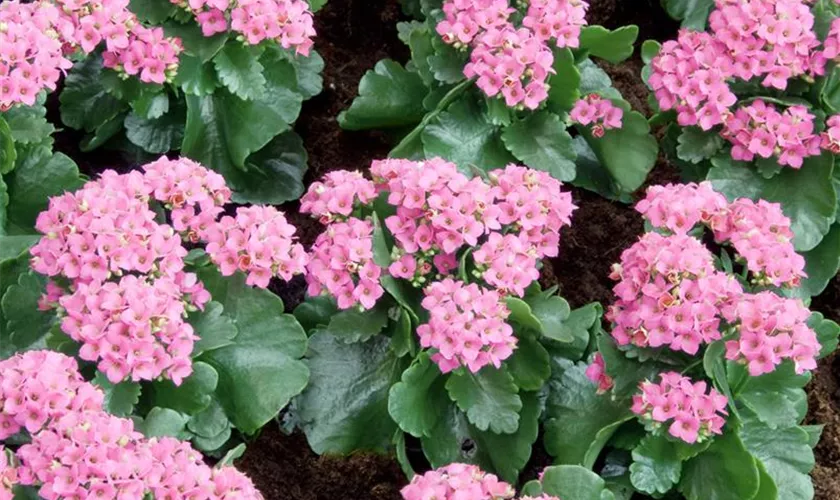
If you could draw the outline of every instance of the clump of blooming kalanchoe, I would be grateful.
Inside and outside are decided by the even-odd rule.
[[[315,181],[301,199],[300,212],[309,213],[321,219],[322,224],[327,224],[334,220],[345,219],[350,216],[359,204],[364,205],[374,200],[378,194],[374,183],[364,178],[360,172],[340,171],[336,171],[325,174],[322,181]]]
[[[436,31],[446,43],[465,50],[471,48],[470,61],[464,68],[464,75],[468,78],[476,78],[478,87],[489,97],[502,96],[509,107],[537,109],[548,96],[547,78],[553,73],[554,57],[549,44],[553,41],[559,47],[578,47],[581,26],[586,25],[585,14],[588,4],[582,1],[562,0],[537,0],[530,2],[528,10],[519,27],[510,21],[510,16],[517,10],[510,7],[508,0],[484,0],[478,1],[448,0],[443,3],[444,18],[436,25]]]
[[[76,360],[58,352],[46,351],[31,351],[0,361],[0,442],[25,429],[31,433],[36,433],[52,421],[68,413],[101,410],[104,398],[103,393],[83,379],[79,372]],[[0,468],[0,479],[3,472]]]
[[[325,291],[337,299],[339,309],[347,309],[359,305],[364,309],[371,309],[384,292],[379,282],[382,270],[373,260],[373,225],[368,221],[350,217],[346,221],[329,223],[324,233],[318,236],[311,251],[309,263],[306,267],[306,277],[309,295],[316,296]]]
[[[497,500],[512,499],[516,493],[510,484],[500,481],[497,476],[484,472],[474,465],[455,463],[438,469],[427,472],[422,475],[415,475],[410,484],[405,487],[400,491],[404,500],[458,500],[462,499],[479,500]]]
[[[512,354],[517,342],[511,326],[505,322],[510,313],[498,292],[481,288],[475,284],[468,284],[450,279],[430,284],[424,291],[425,295],[421,305],[430,313],[429,322],[418,327],[417,331],[422,347],[436,349],[431,359],[437,363],[442,373],[447,373],[461,366],[465,366],[474,374],[489,363],[497,368]]]
[[[312,39],[315,35],[312,13],[307,2],[302,0],[169,0],[193,14],[201,27],[203,35],[208,37],[231,30],[239,34],[239,39],[250,45],[257,45],[267,40],[274,41],[285,49],[294,48],[297,54],[308,55],[313,45]]]
[[[726,342],[726,358],[746,364],[750,375],[755,376],[773,372],[777,366],[788,359],[794,361],[795,371],[800,374],[816,368],[816,360],[821,348],[815,332],[807,323],[811,313],[800,300],[785,298],[768,291],[755,294],[746,294],[735,304],[724,312],[729,322],[736,325],[739,333],[738,338]]]
[[[774,107],[761,100],[757,100],[749,105],[740,108],[726,120],[721,135],[733,144],[731,154],[733,159],[743,161],[751,161],[757,157],[767,159],[774,156],[779,164],[797,169],[801,168],[806,157],[820,155],[821,137],[815,133],[814,115],[803,106],[792,106],[780,113]]]
[[[291,280],[295,275],[304,273],[308,258],[302,245],[296,242],[296,228],[288,222],[283,214],[271,206],[237,207],[236,217],[224,216],[206,231],[203,239],[207,242],[206,249],[212,260],[219,268],[222,276],[231,276],[238,270],[247,274],[246,284],[266,289],[271,278],[276,276],[287,281]]]
[[[91,181],[78,191],[51,198],[48,209],[37,216],[36,229],[45,235],[31,250],[33,270],[52,278],[54,288],[59,277],[69,284],[58,301],[62,331],[82,345],[80,356],[85,360],[98,362],[99,367],[114,384],[130,375],[133,380],[150,380],[164,374],[177,383],[192,372],[190,357],[195,337],[192,327],[184,320],[188,311],[202,308],[211,297],[193,273],[184,272],[186,250],[172,227],[158,223],[148,202],[153,189],[139,172],[122,175],[107,170],[98,181]],[[41,301],[42,306],[54,305],[57,292],[53,287]]]
[[[13,500],[14,496],[13,487],[18,482],[17,475],[17,468],[11,463],[6,451],[2,445],[0,445],[0,500]]]
[[[586,377],[597,385],[597,394],[603,394],[610,390],[614,384],[612,377],[607,374],[604,360],[602,355],[600,352],[596,352],[591,363],[587,368],[585,372]]]
[[[804,275],[804,258],[795,252],[790,219],[785,216],[779,204],[742,198],[730,203],[720,194],[714,191],[709,181],[697,184],[654,186],[648,189],[646,196],[635,207],[651,224],[654,228],[665,229],[677,234],[686,234],[700,224],[710,228],[719,244],[730,243],[737,253],[736,259],[745,263],[752,276],[751,281],[756,285],[797,286]]]
[[[840,154],[840,115],[834,115],[827,120],[826,129],[821,135],[821,147],[826,150],[836,155]]]
[[[691,444],[705,441],[713,435],[721,435],[727,413],[727,398],[713,388],[709,388],[705,381],[692,382],[691,379],[676,372],[660,373],[660,384],[645,380],[640,385],[640,394],[634,395],[631,409],[645,425],[655,431],[666,426],[669,435]]]
[[[735,279],[715,270],[711,253],[698,239],[682,234],[666,236],[652,232],[645,234],[638,242],[622,253],[620,264],[614,266],[611,278],[619,282],[613,289],[617,299],[608,310],[607,318],[616,324],[611,333],[619,345],[632,344],[639,347],[667,347],[673,350],[696,355],[700,346],[722,338],[719,308],[741,295],[742,289]]]
[[[494,232],[489,235],[487,242],[472,254],[478,269],[484,269],[484,272],[476,271],[486,282],[505,294],[520,296],[524,296],[526,288],[540,277],[537,265],[537,253],[524,234],[514,235]]]
[[[576,102],[569,116],[573,122],[585,127],[591,127],[592,135],[597,138],[602,138],[607,130],[618,129],[622,127],[623,110],[619,107],[613,104],[611,100],[604,98],[598,94],[590,94]]]
[[[163,157],[144,166],[144,181],[151,191],[150,196],[164,205],[170,212],[173,227],[187,240],[196,244],[208,228],[215,224],[217,218],[223,211],[223,206],[231,200],[231,192],[222,176],[187,158],[170,159]]]

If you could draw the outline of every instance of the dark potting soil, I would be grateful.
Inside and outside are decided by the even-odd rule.
[[[295,129],[302,137],[309,155],[309,170],[305,179],[306,186],[325,173],[337,169],[366,170],[373,159],[386,157],[391,144],[381,132],[342,132],[335,117],[353,101],[362,75],[385,56],[404,63],[410,54],[397,37],[396,24],[403,17],[397,0],[331,0],[316,16],[316,48],[325,60],[324,93],[305,103]],[[361,452],[348,457],[319,457],[310,450],[303,434],[284,435],[276,423],[269,423],[248,447],[248,451],[236,465],[250,476],[268,500],[398,500],[405,478],[393,457]],[[544,285],[559,284],[563,296],[576,308],[596,300],[606,305],[612,298],[609,268],[643,231],[641,219],[630,206],[612,202],[587,191],[571,188],[577,206],[572,225],[562,234],[560,256],[546,263],[541,280]],[[807,422],[826,424],[822,439],[816,450],[817,465],[813,473],[818,500],[837,500],[840,493],[840,356],[823,359],[808,390],[810,410]],[[675,37],[678,26],[662,11],[658,0],[590,0],[589,23],[614,28],[633,23],[640,27],[639,40],[654,39],[662,41]],[[56,134],[56,149],[75,159],[84,173],[92,177],[108,167],[121,172],[138,167],[135,159],[104,150],[83,154],[77,146],[83,135],[68,129]],[[640,77],[642,63],[637,52],[633,59],[617,65],[597,61],[636,111],[649,115],[648,92]],[[292,202],[281,207],[298,230],[303,244],[310,245],[322,229],[317,222],[298,213],[298,203]],[[813,307],[835,321],[840,320],[840,281],[833,281],[824,295],[814,301]],[[305,283],[300,276],[290,283],[273,282],[270,288],[283,299],[290,312],[304,297]],[[651,185],[680,181],[675,169],[661,156],[647,183]],[[523,474],[523,480],[533,479],[551,460],[539,444]],[[52,123],[60,123],[55,92],[48,103]]]

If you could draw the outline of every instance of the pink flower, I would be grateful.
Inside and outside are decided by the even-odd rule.
[[[587,378],[596,384],[598,388],[597,390],[598,394],[602,394],[610,390],[613,386],[613,379],[606,372],[606,367],[603,357],[600,352],[594,354],[593,362],[587,367],[585,374]]]
[[[406,486],[400,491],[404,500],[494,500],[511,499],[516,495],[512,486],[499,480],[495,475],[483,472],[477,466],[456,463],[428,472],[422,475],[415,475],[410,484]]]
[[[13,500],[14,496],[13,489],[14,485],[18,483],[18,477],[17,470],[13,465],[9,463],[4,447],[0,445],[0,500]]]
[[[615,105],[608,99],[603,98],[597,94],[590,94],[576,102],[570,114],[571,120],[583,126],[587,126],[592,125],[593,135],[596,137],[602,137],[605,130],[617,129],[622,127],[623,110]]]

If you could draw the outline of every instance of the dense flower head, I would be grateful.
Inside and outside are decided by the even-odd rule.
[[[312,13],[307,2],[302,0],[169,0],[174,4],[178,5],[194,14],[206,37],[231,30],[239,34],[239,39],[250,45],[257,45],[267,40],[274,41],[285,49],[295,49],[297,54],[308,55],[314,43],[311,38],[315,36]]]
[[[511,22],[511,14],[517,11],[506,0],[446,0],[443,5],[444,18],[435,27],[444,42],[463,50],[471,49],[470,62],[464,67],[464,75],[468,78],[476,78],[478,87],[489,97],[502,96],[507,106],[534,109],[538,108],[548,97],[548,78],[553,72],[554,58],[550,44],[554,43],[558,47],[578,48],[581,29],[586,23],[585,16],[588,2],[576,0],[534,0],[529,2],[528,9],[519,26]]]
[[[613,104],[611,100],[604,98],[598,94],[593,93],[586,96],[576,102],[570,114],[571,120],[576,123],[585,127],[591,127],[593,136],[597,138],[603,137],[606,130],[618,129],[622,127],[623,109]]]
[[[17,469],[8,459],[6,451],[2,445],[0,445],[0,500],[13,500],[14,496],[13,489],[14,485],[18,483],[17,476]]]
[[[331,223],[322,234],[318,236],[311,250],[309,263],[306,268],[306,277],[309,295],[316,296],[325,291],[337,299],[339,309],[347,309],[359,304],[363,309],[372,309],[377,299],[385,293],[379,282],[382,270],[373,260],[373,225],[368,221],[351,217],[344,221]]]
[[[804,276],[804,258],[795,251],[790,219],[783,214],[780,204],[760,200],[756,202],[742,197],[729,204],[724,196],[713,190],[711,183],[703,182],[699,184],[673,184],[649,187],[646,197],[636,205],[636,210],[642,214],[654,228],[666,229],[676,234],[685,234],[700,224],[709,227],[718,243],[731,245],[737,253],[736,258],[745,263],[752,276],[753,283],[761,285],[786,286],[798,286]]]
[[[791,106],[780,113],[773,105],[769,105],[759,99],[746,106],[740,107],[726,121],[721,135],[732,143],[732,158],[741,161],[751,161],[757,157],[766,159],[774,157],[779,164],[797,169],[801,168],[806,157],[819,155],[822,140],[815,132],[814,116],[803,106]]]
[[[836,155],[840,155],[840,115],[834,115],[829,117],[826,124],[826,130],[821,133],[821,148],[826,150]]]
[[[632,411],[647,425],[656,430],[668,425],[668,434],[676,438],[691,444],[704,441],[713,435],[721,434],[727,412],[728,399],[713,388],[708,387],[705,381],[692,382],[691,379],[676,372],[665,372],[660,374],[660,383],[656,383],[646,380],[640,384],[640,393],[633,396]]]
[[[503,234],[494,231],[489,236],[487,241],[477,250],[473,254],[473,258],[478,268],[485,270],[481,275],[486,282],[505,294],[520,296],[524,296],[526,288],[539,278],[539,271],[537,267],[537,253],[529,243],[525,234]]]
[[[162,84],[173,77],[177,69],[179,55],[182,49],[179,40],[165,37],[162,29],[144,27],[128,8],[129,0],[57,0],[50,2],[21,3],[17,0],[0,3],[0,111],[17,104],[33,105],[38,93],[43,89],[54,90],[59,77],[73,65],[68,56],[78,49],[85,54],[93,52],[100,44],[104,45],[103,59],[105,67],[112,68],[126,75],[137,76],[142,82]]]
[[[187,158],[170,159],[165,156],[144,166],[144,181],[150,190],[150,196],[161,203],[170,211],[172,223],[175,230],[184,235],[184,239],[194,243],[199,241],[208,228],[212,226],[223,210],[223,206],[231,200],[231,192],[222,176]]]
[[[512,486],[500,480],[495,475],[484,472],[474,465],[456,463],[427,472],[422,475],[415,475],[411,482],[400,491],[404,500],[494,500],[513,499],[515,492]]]
[[[604,358],[600,352],[596,352],[591,363],[587,368],[585,372],[586,377],[597,385],[597,390],[598,394],[602,394],[610,390],[614,384],[612,377],[607,374]]]
[[[715,270],[711,253],[698,239],[682,234],[665,236],[651,231],[641,237],[637,243],[622,253],[621,263],[614,266],[611,277],[619,282],[613,289],[617,299],[608,311],[607,317],[616,324],[611,333],[619,345],[632,344],[641,347],[667,347],[673,350],[696,355],[700,346],[720,339],[722,335],[718,309],[743,293],[740,285],[733,278]]]
[[[505,322],[510,313],[498,292],[481,288],[475,284],[469,284],[449,279],[430,284],[424,291],[425,295],[421,305],[430,313],[429,322],[417,328],[421,346],[435,349],[432,359],[440,368],[443,373],[447,373],[461,366],[465,366],[474,373],[490,363],[499,369],[501,362],[512,354],[517,342],[511,326]]]
[[[271,277],[277,276],[289,282],[296,274],[303,274],[308,259],[302,245],[296,242],[296,228],[288,223],[283,213],[270,206],[237,207],[236,217],[224,216],[204,232],[203,239],[207,242],[206,251],[225,277],[232,275],[238,270],[247,275],[246,284],[267,289]]]
[[[47,350],[42,351],[31,351],[16,355],[0,362],[0,426],[0,442],[24,429],[31,433],[37,432],[54,420],[68,413],[102,409],[104,395],[101,391],[85,381],[79,373],[76,360],[63,354]],[[2,491],[3,470],[0,466],[0,491]],[[4,456],[1,447],[0,454]]]
[[[795,371],[800,374],[816,368],[816,358],[821,348],[815,332],[807,323],[811,313],[800,300],[785,298],[768,291],[755,294],[747,294],[742,297],[725,312],[728,321],[738,326],[739,338],[726,342],[726,358],[746,364],[750,375],[755,376],[773,372],[782,362],[789,359],[794,362]]]
[[[364,178],[360,172],[353,172],[341,170],[328,173],[324,176],[322,181],[315,181],[301,199],[300,211],[321,218],[322,223],[328,223],[333,220],[349,217],[358,204],[367,204],[376,198],[377,190],[374,183]]]

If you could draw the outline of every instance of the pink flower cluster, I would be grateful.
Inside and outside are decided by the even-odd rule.
[[[222,176],[187,158],[181,158],[176,161],[163,157],[144,166],[144,182],[151,191],[150,196],[163,204],[170,211],[172,223],[175,230],[182,234],[183,238],[193,243],[199,242],[210,227],[215,224],[217,218],[223,211],[223,207],[231,200],[231,192]]]
[[[212,469],[203,462],[201,455],[188,444],[171,438],[147,439],[134,430],[134,421],[106,414],[102,408],[104,393],[81,377],[75,359],[50,351],[31,351],[0,362],[0,405],[3,409],[0,442],[25,426],[31,437],[31,442],[18,448],[16,459],[21,463],[16,470],[9,467],[4,450],[0,446],[0,499],[11,498],[5,495],[14,483],[39,487],[39,496],[48,500],[72,498],[143,498],[149,493],[155,498],[231,499],[235,498],[261,500],[261,496],[248,478],[231,467]]]
[[[289,282],[296,274],[304,273],[308,258],[302,246],[294,241],[296,228],[288,223],[283,213],[270,206],[237,207],[236,217],[224,216],[206,231],[203,238],[207,243],[206,250],[214,263],[218,266],[223,276],[233,275],[237,270],[247,274],[246,284],[266,289],[271,278],[277,276]]]
[[[800,374],[816,368],[816,358],[821,348],[815,333],[807,324],[811,313],[800,300],[781,297],[774,293],[767,291],[762,293],[745,295],[727,313],[729,322],[738,325],[739,338],[726,342],[726,358],[746,364],[750,375],[755,376],[773,372],[784,360],[789,359],[794,362],[796,372]]]
[[[622,127],[623,110],[613,104],[611,100],[604,98],[597,94],[590,94],[576,102],[570,114],[571,120],[585,127],[592,125],[592,133],[595,138],[602,138],[606,130],[617,129]]]
[[[713,435],[721,434],[727,412],[728,399],[713,388],[708,388],[705,381],[692,382],[691,379],[676,372],[660,373],[660,384],[645,380],[640,385],[641,393],[633,396],[632,412],[640,416],[644,423],[657,429],[669,423],[668,432],[671,436],[691,444],[704,441]]]
[[[18,483],[17,474],[17,469],[9,461],[6,451],[2,445],[0,445],[0,500],[14,500],[13,486]]]
[[[345,221],[331,223],[324,233],[320,234],[311,250],[309,263],[306,268],[306,277],[309,295],[316,296],[325,291],[336,298],[340,309],[348,309],[358,304],[365,309],[371,309],[375,304],[377,299],[385,293],[379,282],[382,270],[373,260],[373,225],[368,221],[350,217]]]
[[[327,173],[321,181],[315,181],[301,199],[300,211],[320,218],[323,224],[328,224],[334,220],[350,217],[354,209],[360,205],[364,205],[374,200],[377,195],[377,189],[374,183],[364,178],[360,172],[353,172],[341,170]]]
[[[790,220],[783,214],[780,205],[760,200],[756,202],[743,198],[730,203],[720,194],[713,190],[709,182],[698,184],[654,186],[648,189],[646,197],[635,208],[656,228],[667,229],[676,234],[686,234],[699,223],[711,228],[717,242],[731,244],[753,275],[755,284],[781,286],[797,286],[804,276],[804,260],[794,249]]]
[[[752,161],[756,156],[767,159],[775,156],[779,164],[797,169],[801,168],[806,157],[820,155],[821,139],[815,132],[814,116],[803,106],[791,106],[780,113],[775,108],[759,99],[746,106],[740,108],[726,120],[721,135],[733,144],[731,154],[733,159],[743,161]]]
[[[821,135],[821,148],[826,150],[836,155],[840,155],[840,115],[834,115],[829,117],[826,124],[826,130]]]
[[[430,284],[424,291],[425,295],[421,305],[430,313],[429,323],[418,326],[417,330],[422,348],[434,348],[437,352],[431,357],[443,373],[447,373],[461,366],[465,366],[474,373],[490,363],[497,368],[512,354],[517,342],[511,326],[505,322],[510,313],[498,292],[484,289],[475,284],[469,284],[449,279]]]
[[[51,421],[69,413],[102,410],[103,394],[93,386],[85,381],[79,373],[76,360],[58,352],[46,351],[32,351],[0,361],[0,433],[0,442],[25,429],[32,434],[36,433]]]
[[[38,93],[44,89],[54,90],[59,77],[73,65],[67,56],[77,49],[87,54],[93,52],[103,41],[105,48],[103,55],[104,65],[128,75],[137,76],[144,82],[161,84],[174,76],[178,65],[178,57],[182,49],[179,40],[166,38],[161,28],[146,28],[128,8],[129,0],[56,0],[52,2],[22,3],[18,0],[0,3],[0,111],[16,104],[33,105]]]
[[[415,475],[411,482],[400,491],[404,500],[492,500],[513,499],[515,492],[512,486],[500,480],[495,475],[486,473],[474,465],[455,463],[427,472],[422,475]]]
[[[665,236],[651,231],[645,234],[637,243],[622,253],[621,264],[614,265],[612,278],[620,282],[613,289],[618,300],[608,309],[607,318],[615,323],[612,333],[619,345],[631,344],[641,347],[667,347],[673,350],[696,355],[701,344],[709,343],[721,338],[720,308],[743,292],[735,279],[714,269],[712,254],[695,238],[682,234]]]
[[[312,39],[315,35],[312,13],[307,2],[302,0],[169,0],[174,4],[178,5],[194,14],[205,37],[231,30],[240,34],[240,39],[250,45],[257,45],[266,40],[274,41],[286,49],[294,48],[297,54],[308,55],[313,45]]]
[[[597,393],[602,394],[610,390],[614,384],[612,377],[607,374],[604,358],[600,352],[596,352],[592,362],[587,368],[585,372],[586,377],[597,385]]]
[[[445,18],[437,24],[436,30],[445,42],[461,49],[472,47],[470,62],[463,68],[466,78],[477,78],[477,84],[490,98],[501,94],[508,107],[523,107],[535,110],[548,96],[547,80],[551,73],[554,59],[549,42],[553,39],[558,47],[578,47],[581,26],[586,25],[585,16],[588,2],[573,0],[533,0],[530,4],[521,26],[517,27],[508,19],[517,9],[511,8],[507,0],[445,0],[443,7]]]

